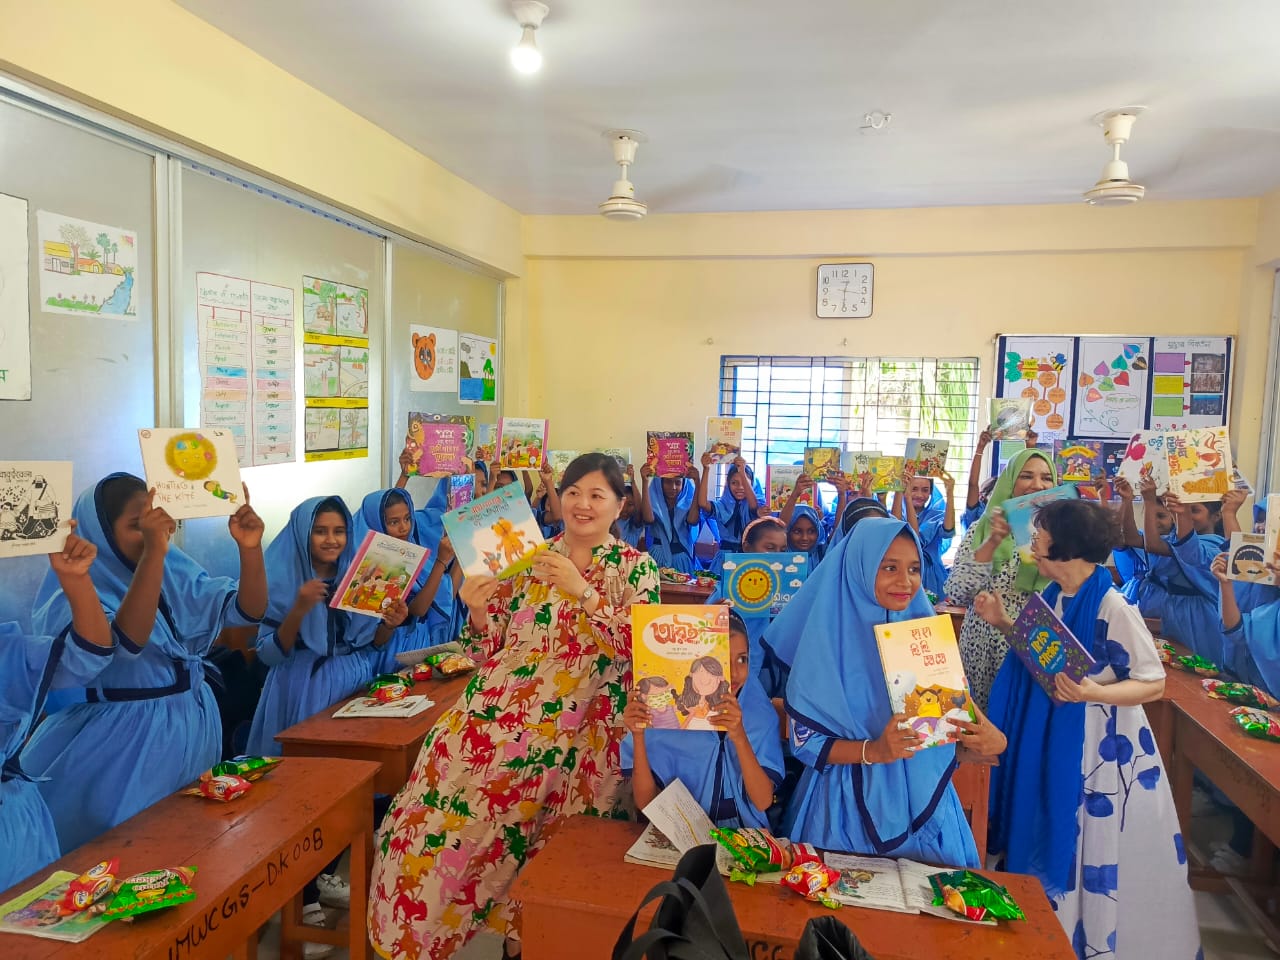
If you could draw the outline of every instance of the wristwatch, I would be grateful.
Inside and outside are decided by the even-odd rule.
[[[596,589],[589,584],[578,598],[579,605],[584,605],[597,595]]]

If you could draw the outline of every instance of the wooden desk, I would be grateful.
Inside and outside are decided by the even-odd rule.
[[[256,931],[283,907],[282,957],[300,956],[296,928],[300,925],[302,887],[347,847],[351,846],[351,903],[365,904],[371,860],[374,765],[344,760],[296,759],[282,764],[245,796],[228,804],[176,794],[164,799],[0,895],[0,902],[8,901],[57,869],[78,873],[103,860],[119,856],[121,877],[161,867],[195,866],[197,900],[138,918],[133,923],[113,922],[80,945],[0,933],[0,956],[13,960],[139,957],[179,960],[256,957]],[[307,927],[304,940],[348,946],[353,958],[368,956],[364,909],[356,908],[347,929],[325,930]]]
[[[414,687],[414,693],[428,696],[434,702],[432,707],[415,716],[407,718],[332,717],[347,701],[330,707],[276,735],[285,757],[338,757],[382,764],[374,779],[374,792],[394,796],[407,781],[429,730],[444,713],[455,705],[474,672],[470,672],[454,678],[421,682]]]
[[[650,888],[670,875],[669,871],[623,862],[623,856],[642,830],[635,824],[580,816],[567,819],[540,853],[523,869],[512,889],[512,898],[523,902],[522,947],[526,960],[559,960],[564,957],[607,957],[622,927]],[[939,918],[847,907],[839,909],[837,917],[854,931],[868,952],[879,960],[994,960],[1033,957],[1043,960],[1072,960],[1074,953],[1037,879],[1026,876],[991,873],[992,877],[1007,886],[1029,919],[992,928],[947,921]],[[807,919],[830,911],[774,884],[747,887],[730,882],[729,889],[752,960],[783,960],[792,956]]]
[[[716,589],[714,585],[702,586],[695,583],[675,583],[661,582],[660,587],[660,602],[664,604],[689,604],[694,605],[705,604],[708,598]]]

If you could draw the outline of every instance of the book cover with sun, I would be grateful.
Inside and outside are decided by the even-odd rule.
[[[145,428],[138,431],[146,483],[156,491],[154,505],[163,508],[175,519],[228,516],[234,513],[245,503],[234,435],[230,430],[203,428]]]
[[[891,708],[895,714],[906,714],[908,724],[917,732],[925,735],[921,747],[939,746],[957,732],[950,720],[972,721],[976,717],[950,614],[875,625],[874,630],[880,653]]]
[[[744,616],[776,616],[803,585],[809,573],[809,559],[806,554],[794,552],[779,553],[731,553],[724,556],[722,580],[724,595],[734,609]]]
[[[634,604],[631,609],[634,688],[633,695],[643,698],[651,710],[650,725],[656,729],[713,729],[711,713],[720,697],[729,691],[729,612],[724,605],[682,605]]]

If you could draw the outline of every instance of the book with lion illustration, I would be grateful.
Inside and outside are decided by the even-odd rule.
[[[924,736],[921,747],[941,745],[957,732],[950,720],[973,721],[976,717],[950,614],[875,625],[874,629],[879,649],[891,707],[895,714],[906,714],[911,728]]]
[[[631,607],[633,650],[634,695],[643,698],[651,710],[650,725],[656,729],[714,730],[714,707],[723,695],[729,692],[729,608],[723,605],[659,605],[637,604]]]
[[[233,515],[245,503],[234,434],[226,429],[145,428],[138,431],[142,458],[147,486],[155,489],[154,506],[164,508],[174,520]]]
[[[355,613],[379,617],[395,602],[404,598],[417,578],[431,551],[414,543],[369,530],[331,599],[330,607]]]
[[[466,576],[483,576],[510,577],[529,568],[535,556],[547,546],[519,484],[511,484],[442,515],[443,525]]]
[[[542,467],[547,451],[548,421],[544,419],[502,417],[499,421],[497,439],[498,464],[500,470],[523,470],[538,471]]]

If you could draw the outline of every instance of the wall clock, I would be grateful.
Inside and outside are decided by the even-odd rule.
[[[874,265],[870,263],[847,263],[822,264],[817,267],[816,314],[818,318],[866,318],[872,315],[873,297]]]

